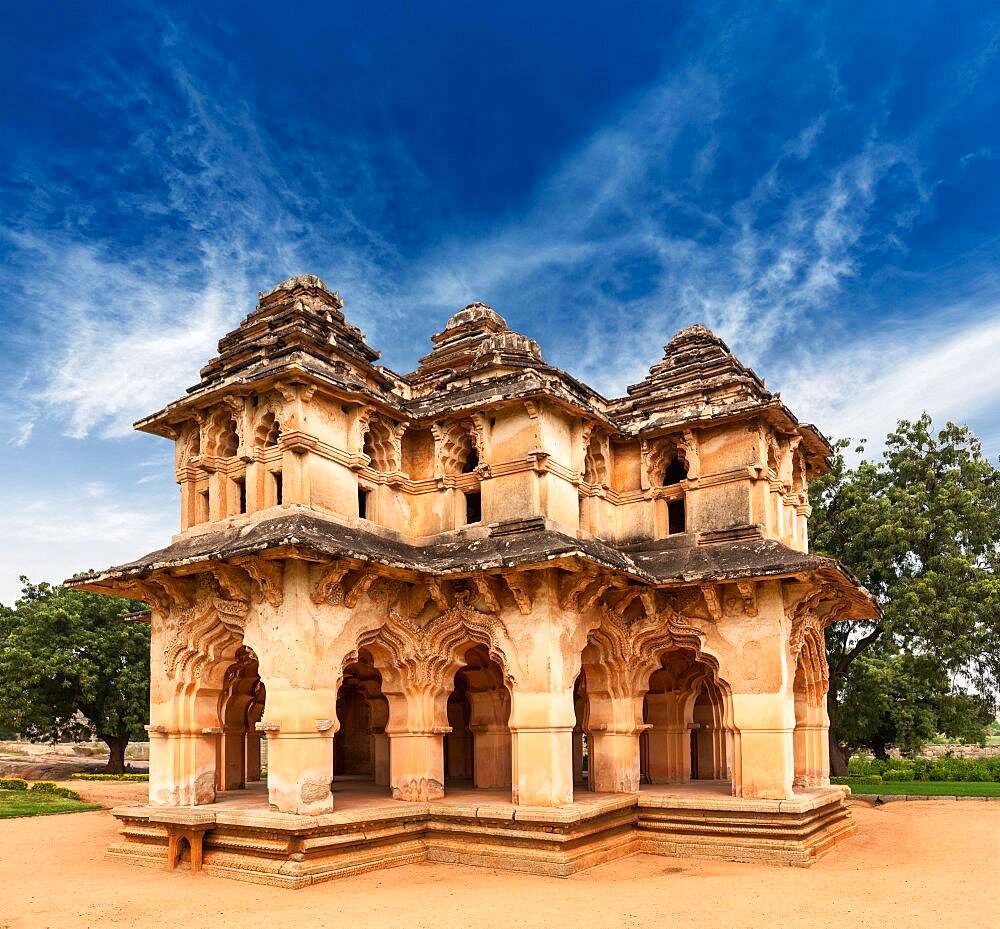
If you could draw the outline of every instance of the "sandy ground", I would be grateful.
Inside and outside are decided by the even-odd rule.
[[[622,927],[753,927],[759,929],[798,927],[974,926],[983,929],[1000,926],[1000,803],[925,801],[892,803],[878,809],[860,801],[852,804],[860,832],[808,869],[679,859],[642,855],[603,865],[565,880],[433,864],[412,865],[289,891],[181,871],[169,873],[104,859],[103,850],[116,834],[117,823],[106,811],[0,821],[0,929],[74,929],[78,927],[176,927],[257,926],[278,929],[351,926],[486,929],[493,927],[541,927],[611,929]]]

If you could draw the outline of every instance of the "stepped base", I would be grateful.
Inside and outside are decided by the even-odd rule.
[[[160,868],[191,867],[192,860],[206,872],[247,881],[297,888],[328,879],[420,861],[448,862],[563,877],[607,861],[640,852],[671,856],[712,858],[806,866],[856,829],[847,806],[847,787],[810,788],[785,801],[742,800],[725,795],[724,784],[657,787],[626,795],[581,793],[573,804],[556,809],[511,806],[507,791],[453,790],[443,801],[408,803],[379,796],[371,787],[337,792],[340,811],[317,817],[282,814],[261,807],[267,795],[258,788],[226,794],[218,804],[194,807],[120,807],[112,812],[123,824],[122,838],[107,850],[110,856]]]

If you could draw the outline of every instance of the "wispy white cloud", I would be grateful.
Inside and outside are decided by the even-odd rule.
[[[795,366],[786,366],[781,372],[782,398],[804,417],[817,421],[831,436],[869,439],[869,449],[878,449],[899,418],[915,418],[925,410],[942,426],[945,421],[982,423],[988,430],[994,427],[993,417],[1000,406],[1000,384],[988,373],[995,369],[1000,353],[1000,303],[985,307],[942,308],[937,324],[915,331],[912,325],[899,324],[877,327],[864,342],[812,354],[808,359],[798,355]]]
[[[0,603],[11,605],[21,592],[17,577],[23,574],[35,581],[44,580],[58,582],[79,571],[132,560],[139,554],[161,547],[176,528],[176,514],[170,506],[133,506],[107,497],[50,490],[44,497],[40,495],[26,501],[22,495],[0,497],[0,509],[4,514],[4,531],[0,539]]]

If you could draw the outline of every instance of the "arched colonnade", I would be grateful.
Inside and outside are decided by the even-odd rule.
[[[336,686],[310,689],[317,735],[300,734],[268,719],[268,695],[288,699],[288,680],[266,679],[256,652],[243,642],[239,622],[220,623],[228,632],[188,630],[186,649],[171,643],[176,681],[165,681],[171,721],[150,726],[154,768],[150,802],[180,805],[213,802],[216,790],[240,789],[260,777],[260,733],[266,734],[273,760],[280,745],[285,759],[269,768],[268,783],[272,808],[307,813],[310,793],[325,800],[339,777],[366,780],[405,801],[442,798],[448,786],[511,788],[514,803],[526,775],[518,772],[518,705],[541,696],[556,707],[564,700],[573,717],[548,728],[565,732],[570,751],[555,758],[532,750],[538,777],[564,778],[572,788],[608,792],[635,792],[643,785],[682,784],[701,780],[728,782],[734,795],[741,796],[741,734],[724,668],[693,639],[664,633],[652,616],[646,626],[658,633],[636,643],[636,623],[607,616],[587,637],[571,684],[556,694],[531,694],[512,686],[511,661],[493,634],[494,619],[467,607],[420,627],[409,621],[384,622],[360,634],[335,669]],[[794,782],[799,788],[829,784],[825,696],[828,679],[820,629],[811,628],[793,643],[795,675],[792,683]],[[308,775],[293,787],[305,804],[289,809],[283,772],[299,769]],[[290,717],[285,709],[269,718]]]

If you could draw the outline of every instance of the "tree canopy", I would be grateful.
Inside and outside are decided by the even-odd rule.
[[[95,736],[109,745],[109,772],[124,770],[124,753],[129,739],[145,738],[143,728],[148,719],[149,679],[149,628],[141,623],[122,621],[124,613],[145,609],[145,604],[44,584],[33,584],[22,576],[23,592],[13,608],[0,607],[0,726],[37,740]]]
[[[889,746],[912,751],[939,732],[972,739],[981,737],[996,703],[1000,663],[1000,472],[984,455],[978,440],[967,427],[949,423],[935,433],[927,413],[914,422],[903,420],[887,438],[882,459],[847,467],[843,454],[850,442],[839,442],[832,472],[810,483],[813,514],[810,525],[812,551],[839,558],[876,597],[885,614],[880,623],[839,623],[827,628],[827,655],[830,667],[831,758],[835,771],[842,770],[849,752],[865,746],[883,755]],[[864,442],[854,452],[864,455]]]

